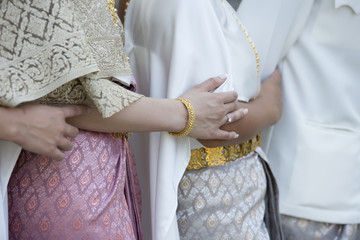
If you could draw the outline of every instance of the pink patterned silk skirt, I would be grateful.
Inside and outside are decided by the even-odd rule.
[[[8,186],[9,208],[9,223],[10,239],[92,239],[122,239],[126,240],[143,239],[140,227],[140,208],[141,202],[140,189],[136,173],[134,160],[127,140],[112,137],[108,134],[81,131],[79,135],[73,140],[73,149],[65,153],[65,157],[63,161],[58,162],[42,156],[25,151],[22,151],[12,175]]]

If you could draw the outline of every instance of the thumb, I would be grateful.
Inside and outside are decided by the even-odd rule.
[[[215,89],[225,82],[226,78],[227,80],[227,75],[222,75],[217,77],[211,78],[209,79],[200,84],[199,84],[195,87],[199,89],[197,90],[208,92]]]

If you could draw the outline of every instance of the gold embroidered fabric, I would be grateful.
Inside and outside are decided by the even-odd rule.
[[[31,101],[41,98],[40,102],[53,103],[79,103],[97,107],[104,117],[108,117],[125,107],[143,96],[127,90],[119,85],[110,81],[111,76],[128,76],[132,74],[123,46],[123,28],[121,24],[115,26],[106,1],[84,0],[36,0],[32,1],[18,0],[1,0],[0,26],[0,105],[12,107],[24,102]]]
[[[97,108],[104,118],[109,117],[118,112],[143,96],[131,91],[130,91],[107,79],[101,78],[95,78],[93,74],[89,77],[82,77],[74,80],[60,87],[43,97],[39,99],[39,103],[50,104],[80,104],[87,105],[91,107]]]
[[[259,134],[251,139],[247,141],[237,145],[221,147],[209,148],[205,147],[197,149],[193,149],[191,152],[191,158],[186,170],[198,170],[207,167],[218,166],[227,162],[234,161],[237,159],[247,155],[254,151],[261,143],[261,135]]]

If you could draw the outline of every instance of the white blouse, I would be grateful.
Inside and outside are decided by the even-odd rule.
[[[234,89],[238,92],[239,100],[247,101],[255,97],[260,89],[260,82],[257,73],[256,56],[253,48],[249,41],[251,36],[247,36],[243,31],[231,6],[225,0],[183,0],[179,1],[159,0],[132,0],[127,11],[125,26],[125,48],[130,59],[131,65],[141,93],[152,97],[165,98],[175,98],[179,96],[191,87],[211,77],[227,74],[229,78],[218,91],[222,91]],[[145,236],[149,236],[150,230],[146,228],[151,218],[153,239],[179,239],[176,216],[178,184],[185,170],[190,158],[190,143],[188,138],[177,139],[165,133],[142,134],[139,138],[134,138],[134,150],[138,163],[139,174],[142,179],[144,198],[144,224]],[[150,201],[147,200],[146,192],[150,192]]]

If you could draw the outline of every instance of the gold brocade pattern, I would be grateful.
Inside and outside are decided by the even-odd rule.
[[[43,104],[49,104],[53,105],[60,104],[75,104],[73,103],[80,104],[95,107],[95,106],[93,102],[86,93],[85,89],[81,83],[80,78],[79,78],[65,84],[43,97],[37,101]]]
[[[110,81],[111,76],[128,76],[132,74],[123,45],[123,28],[119,20],[119,27],[115,26],[106,1],[72,0],[36,0],[32,1],[18,0],[3,0],[0,4],[1,9],[0,14],[0,105],[13,107],[21,103],[35,100],[52,93],[40,101],[54,103],[55,96],[60,97],[55,103],[93,103],[106,118],[143,96],[131,92]]]
[[[199,149],[195,149],[191,151],[191,158],[189,163],[186,170],[196,170],[207,167],[217,166],[225,163],[230,161],[234,161],[239,158],[247,155],[254,151],[260,145],[261,141],[261,135],[259,134],[251,139],[247,141],[237,145],[221,147],[211,148],[204,147]]]
[[[109,80],[101,78],[97,79],[93,74],[88,77],[82,77],[72,81],[60,87],[38,100],[40,103],[47,104],[81,104],[96,108],[99,110],[103,117],[109,117],[122,110],[133,102],[142,97],[142,96],[132,91],[128,90]]]
[[[115,0],[106,0],[109,8],[109,10],[112,16],[114,24],[116,25],[114,26],[118,26],[117,17],[116,19],[117,9],[115,7]]]

